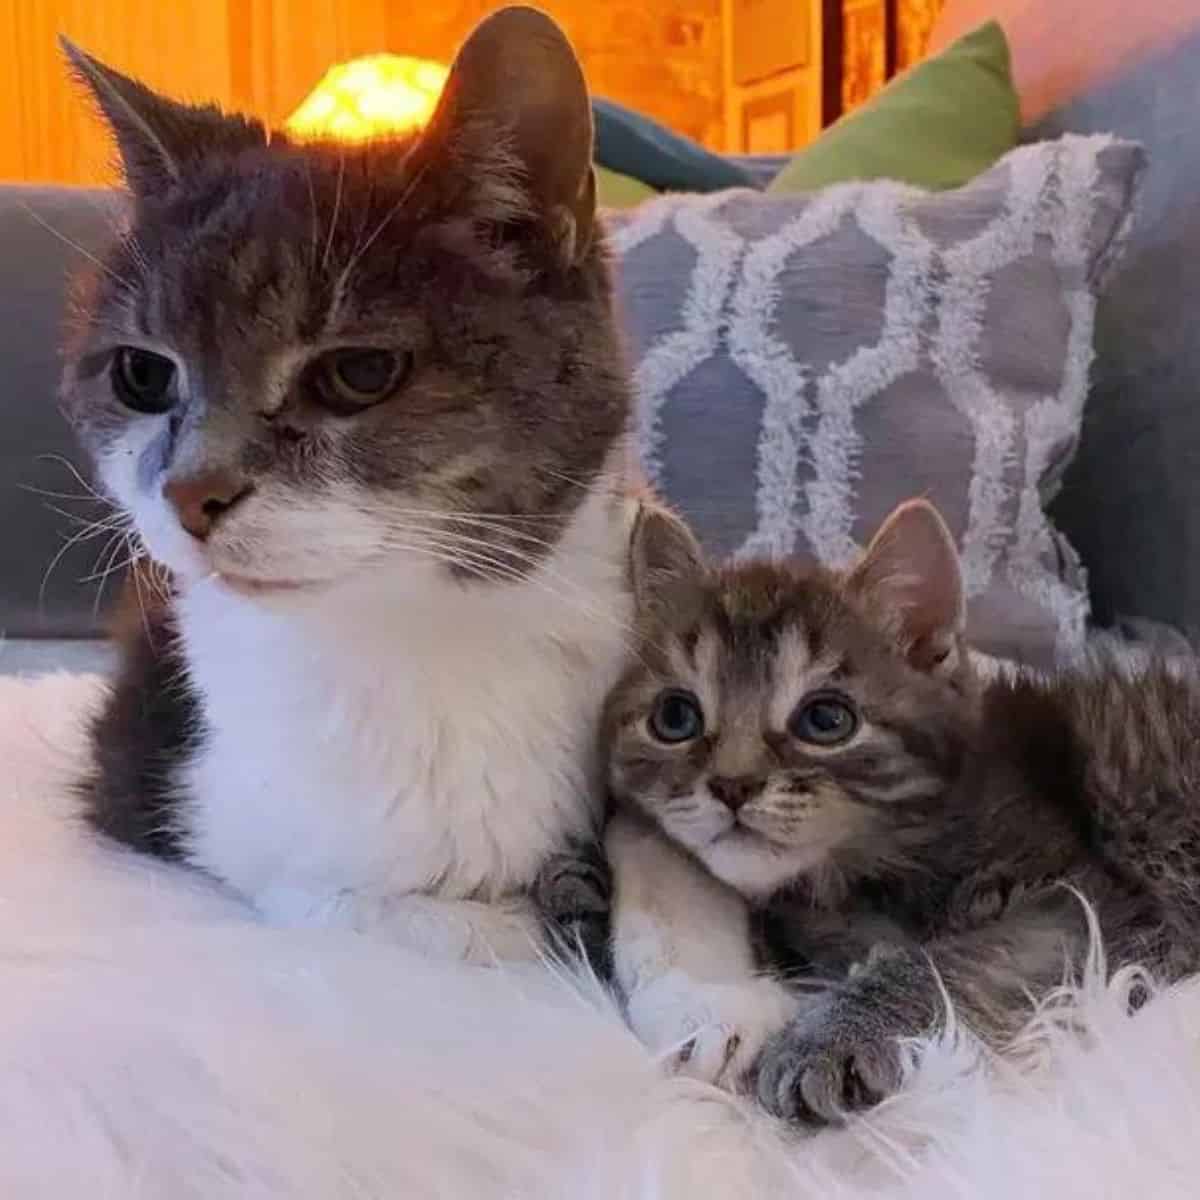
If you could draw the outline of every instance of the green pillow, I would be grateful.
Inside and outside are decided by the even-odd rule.
[[[1019,133],[1018,97],[1012,83],[1008,42],[1000,25],[992,20],[966,35],[938,55],[920,63],[899,76],[869,102],[833,125],[792,160],[766,189],[772,193],[806,192],[850,180],[892,179],[935,190],[962,186],[1016,146]]]
[[[595,164],[597,188],[597,202],[604,207],[619,209],[632,207],[658,194],[654,189],[637,179],[611,170]]]

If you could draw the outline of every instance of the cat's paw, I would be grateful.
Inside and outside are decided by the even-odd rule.
[[[682,971],[674,970],[636,990],[627,1002],[627,1018],[633,1031],[652,1052],[663,1056],[671,1069],[686,1076],[731,1089],[739,1085],[771,1036],[784,1028],[796,1012],[796,1000],[781,984],[766,976],[717,982],[694,979]]]
[[[593,968],[603,976],[608,974],[610,966],[609,943],[612,884],[609,866],[598,846],[553,855],[543,867],[534,883],[533,900],[541,915],[552,943],[570,953],[582,952]]]
[[[840,1124],[848,1115],[867,1110],[898,1090],[903,1080],[903,1063],[899,1037],[877,1022],[839,1019],[835,1014],[817,1012],[799,1020],[769,1040],[754,1068],[754,1092],[765,1110],[784,1120],[811,1125]]]

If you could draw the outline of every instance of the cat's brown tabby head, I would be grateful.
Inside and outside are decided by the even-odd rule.
[[[114,133],[131,199],[128,227],[82,291],[63,383],[64,407],[93,456],[102,485],[129,514],[151,554],[183,580],[217,574],[261,595],[330,584],[385,563],[443,564],[461,578],[517,579],[542,559],[612,454],[627,422],[629,399],[614,326],[603,243],[596,224],[590,103],[578,61],[558,27],[537,10],[514,6],[487,18],[464,43],[429,128],[416,136],[359,144],[297,143],[249,118],[168,100],[67,45],[68,57]]]
[[[645,507],[634,537],[630,562],[642,636],[642,657],[614,692],[607,707],[604,734],[614,795],[644,812],[720,877],[747,895],[766,895],[790,880],[816,871],[902,865],[907,849],[931,827],[931,812],[958,771],[975,720],[975,688],[963,639],[964,599],[956,551],[938,511],[924,501],[911,501],[889,517],[856,567],[844,575],[780,563],[708,568],[683,524],[664,511]]]

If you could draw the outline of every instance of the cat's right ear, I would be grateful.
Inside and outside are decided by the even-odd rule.
[[[260,123],[242,116],[225,114],[213,105],[193,106],[170,100],[97,60],[60,35],[59,42],[74,74],[90,93],[115,137],[127,185],[136,199],[163,194],[194,162],[219,154],[229,155],[250,147],[266,145],[266,133]]]
[[[592,165],[593,127],[591,104],[582,68],[565,34],[549,16],[533,7],[513,6],[497,10],[475,27],[458,52],[421,146],[452,161],[474,158],[477,185],[491,192],[499,223],[512,217],[508,198],[515,193],[519,208],[539,222],[561,265],[570,266],[582,259],[592,242],[596,200]]]
[[[957,547],[939,511],[927,501],[918,499],[901,504],[883,523],[863,556],[847,577],[848,587],[883,621],[911,662],[920,669],[942,673],[953,671],[958,665],[966,619],[966,602]]]
[[[650,500],[640,502],[631,537],[630,550],[630,579],[638,613],[668,619],[682,612],[690,598],[695,596],[704,573],[703,553],[685,522],[667,509]]]

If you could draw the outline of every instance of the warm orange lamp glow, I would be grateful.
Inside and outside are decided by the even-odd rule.
[[[425,125],[431,116],[448,75],[448,68],[428,60],[389,54],[378,54],[335,66],[328,71],[314,90],[286,122],[286,132],[300,138],[328,137],[349,141],[362,141],[377,136],[409,131]]]

